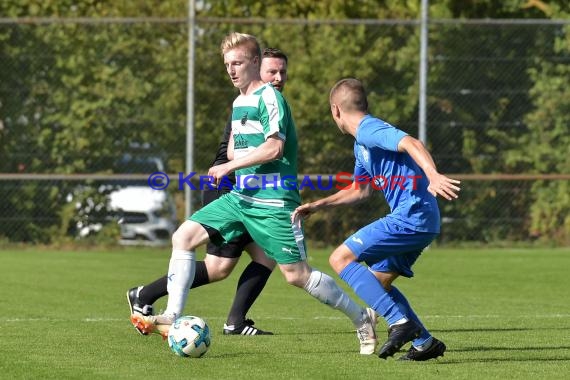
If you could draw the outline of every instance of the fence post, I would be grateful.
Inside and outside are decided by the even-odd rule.
[[[187,85],[187,118],[186,161],[186,174],[192,173],[193,169],[194,125],[194,77],[195,55],[195,0],[189,0],[188,23],[188,62]],[[192,214],[192,203],[191,190],[189,186],[184,186],[185,202],[185,216],[187,217]]]
[[[427,67],[428,31],[428,18],[429,0],[422,0],[421,5],[421,16],[420,55],[419,80],[419,121],[418,132],[419,140],[426,144],[427,140],[426,112],[427,104]]]

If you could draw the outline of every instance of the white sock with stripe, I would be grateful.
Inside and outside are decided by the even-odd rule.
[[[362,326],[364,317],[363,308],[354,302],[338,285],[330,276],[317,270],[313,269],[309,279],[305,285],[304,288],[308,293],[323,303],[333,308],[341,311],[350,318],[354,325],[354,326],[358,328]]]
[[[167,289],[168,293],[168,298],[167,307],[164,314],[173,314],[178,317],[183,311],[191,285],[194,279],[196,266],[195,263],[195,254],[193,251],[181,250],[173,250],[169,264]]]

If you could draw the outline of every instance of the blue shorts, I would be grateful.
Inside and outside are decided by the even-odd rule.
[[[344,244],[354,253],[359,262],[365,262],[370,268],[370,270],[377,272],[396,272],[405,277],[413,277],[412,266],[425,248],[437,237],[438,233],[420,232],[415,231],[397,225],[386,218],[382,218],[362,228],[345,240]]]

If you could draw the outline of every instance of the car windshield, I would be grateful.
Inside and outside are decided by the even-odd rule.
[[[116,165],[115,172],[123,174],[137,173],[142,174],[151,174],[158,171],[164,171],[164,166],[163,161],[160,157],[154,156],[135,155],[129,154],[124,154]]]

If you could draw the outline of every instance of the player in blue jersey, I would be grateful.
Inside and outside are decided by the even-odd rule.
[[[309,217],[315,211],[337,206],[354,204],[370,196],[374,189],[382,191],[390,208],[389,214],[358,230],[333,251],[329,259],[330,265],[358,296],[388,322],[388,339],[380,349],[379,356],[384,359],[393,355],[407,342],[413,341],[409,352],[399,359],[406,360],[422,361],[442,356],[446,349],[445,344],[432,336],[413,311],[405,297],[392,283],[398,276],[413,277],[412,266],[422,252],[436,237],[440,231],[440,215],[436,198],[437,194],[448,200],[457,198],[459,182],[438,173],[432,157],[421,142],[389,124],[369,114],[367,98],[363,84],[356,79],[349,78],[338,81],[330,92],[330,106],[333,119],[342,133],[351,135],[356,139],[354,144],[355,166],[353,183],[344,189],[328,197],[299,206],[292,215],[293,220]],[[365,262],[368,268],[358,263]]]

